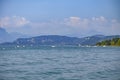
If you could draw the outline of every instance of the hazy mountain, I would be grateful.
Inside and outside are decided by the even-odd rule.
[[[120,35],[114,35],[110,36],[98,35],[90,36],[81,38],[73,37],[62,36],[56,35],[48,35],[44,36],[40,36],[28,38],[19,38],[13,42],[8,44],[14,44],[19,45],[17,44],[22,45],[32,45],[30,44],[35,45],[94,45],[98,42],[105,40],[114,38],[118,38],[119,37],[120,39]],[[5,43],[3,44],[7,44],[9,43]]]
[[[17,33],[8,33],[5,29],[1,28],[0,29],[0,43],[8,42],[12,42],[9,44],[17,44],[24,45],[22,44],[27,45],[31,45],[29,44],[38,45],[95,45],[96,43],[101,41],[110,39],[115,38],[120,38],[120,35],[113,35],[109,36],[99,35],[90,36],[81,38],[74,37],[70,37],[57,35],[51,35],[39,36],[27,38],[24,37],[28,37],[28,36]]]
[[[0,27],[0,43],[7,42],[12,42],[18,38],[24,37],[28,37],[27,36],[19,33],[8,33],[5,29]]]
[[[14,41],[13,43],[16,44],[25,44],[30,45],[28,44],[41,45],[75,45],[80,43],[80,42],[79,38],[73,37],[62,36],[56,35],[48,35],[44,36],[40,36],[28,38],[20,38]]]
[[[9,32],[6,32],[6,30],[2,28],[0,28],[0,43],[4,42],[11,41],[11,37],[10,39],[11,36],[7,33]]]
[[[0,35],[1,37],[3,33],[5,35],[8,34],[5,29],[4,29],[0,27]]]
[[[119,38],[120,36],[120,35],[113,35],[109,36],[99,35],[93,35],[95,36],[90,36],[82,38],[80,39],[83,39],[83,43],[82,41],[81,45],[94,45],[98,42],[105,40],[116,38]]]

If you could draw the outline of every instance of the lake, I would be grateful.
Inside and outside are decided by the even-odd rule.
[[[28,48],[22,48],[9,49],[1,48],[0,51],[0,80],[120,80],[120,47],[71,47],[51,47],[47,46],[49,47]]]

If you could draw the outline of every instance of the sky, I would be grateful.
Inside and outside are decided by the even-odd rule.
[[[120,8],[120,0],[0,0],[0,27],[1,27],[7,30],[9,33],[16,32],[29,35],[31,36],[46,35],[64,35],[69,36],[80,37],[94,35],[98,34],[107,35],[120,35]]]

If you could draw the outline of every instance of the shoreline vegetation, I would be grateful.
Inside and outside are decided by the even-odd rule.
[[[113,38],[113,39],[101,41],[101,42],[96,43],[97,46],[120,46],[120,38]]]
[[[59,48],[66,47],[64,48],[71,47],[75,47],[75,48],[79,47],[77,48],[82,47],[120,47],[120,36],[118,35],[108,36],[98,35],[94,36],[90,36],[82,38],[72,37],[63,36],[55,35],[47,35],[45,36],[40,36],[28,38],[19,38],[12,42],[8,42],[2,43],[0,45],[0,50],[13,49],[30,49],[35,48],[33,49],[37,48],[35,49],[39,48],[37,49],[42,48],[47,48],[45,47],[52,48]]]

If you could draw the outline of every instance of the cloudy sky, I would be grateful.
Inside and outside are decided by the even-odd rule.
[[[33,36],[40,35],[62,35],[73,36],[77,37],[88,36],[97,34],[110,35],[120,35],[120,4],[120,0],[0,0],[0,27],[4,28],[9,32],[16,32]]]

